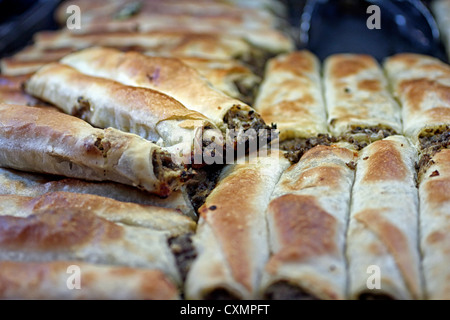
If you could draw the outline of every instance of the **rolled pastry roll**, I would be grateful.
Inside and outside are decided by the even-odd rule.
[[[335,140],[328,135],[325,103],[323,98],[322,91],[320,64],[316,56],[307,50],[303,50],[277,56],[268,61],[266,66],[264,80],[259,89],[254,107],[267,123],[276,123],[279,132],[280,146],[283,150],[289,151],[288,155],[291,161],[296,162],[305,151],[317,144],[329,144]]]
[[[194,219],[198,218],[196,214],[189,198],[185,192],[179,190],[173,191],[167,198],[162,198],[158,196],[137,188],[123,184],[104,181],[90,181],[50,175],[45,175],[0,168],[0,195],[7,194],[32,197],[40,196],[48,193],[61,191],[65,192],[87,194],[110,198],[118,201],[157,206],[165,208],[175,209]]]
[[[221,130],[230,129],[269,129],[254,109],[240,101],[226,95],[213,87],[194,69],[175,58],[151,57],[135,52],[128,52],[124,53],[115,49],[96,47],[76,52],[64,57],[61,62],[89,75],[113,79],[127,85],[148,88],[162,92],[176,99],[189,109],[197,111],[211,119]]]
[[[83,120],[61,113],[33,107],[0,104],[0,166],[25,171],[53,174],[95,181],[113,181],[137,187],[160,196],[167,196],[174,190],[180,188],[186,172],[173,163],[170,155],[155,144],[136,135],[127,133],[111,128],[103,130],[94,128]]]
[[[450,61],[450,2],[446,0],[436,0],[431,3],[431,9],[434,16],[438,25],[439,29],[441,33],[441,38],[445,46],[447,53],[448,58]]]
[[[384,61],[384,67],[388,76],[394,95],[399,101],[402,107],[403,133],[410,138],[417,147],[422,150],[427,149],[431,151],[450,146],[450,66],[436,58],[418,54],[398,54],[388,58]]]
[[[145,33],[141,32],[117,32],[82,34],[74,34],[67,31],[45,31],[39,32],[34,35],[35,46],[39,48],[51,49],[69,48],[78,49],[82,49],[93,46],[101,46],[119,48],[123,49],[128,48],[139,49],[139,51],[147,51],[153,54],[202,57],[212,59],[228,59],[233,58],[245,61],[250,61],[253,56],[253,49],[246,41],[238,37],[232,36],[217,36],[216,34],[200,33],[162,31]]]
[[[354,178],[354,164],[357,158],[356,152],[344,148],[325,146],[316,146],[305,153],[299,162],[293,165],[284,172],[274,190],[267,211],[271,255],[265,267],[260,290],[263,297],[267,299],[285,300],[298,299],[346,299],[347,281],[346,259],[345,255],[346,233],[352,185]]]
[[[11,104],[21,105],[28,106],[45,105],[45,103],[24,92],[21,90],[13,89],[9,89],[1,87],[0,88],[0,103]]]
[[[249,105],[253,105],[257,89],[262,79],[254,73],[246,66],[242,63],[236,60],[218,59],[208,59],[193,57],[173,57],[175,58],[179,58],[182,62],[195,69],[210,82],[213,86],[231,97],[239,100]]]
[[[24,61],[17,59],[13,57],[8,57],[10,58],[5,58],[1,60],[0,65],[1,70],[4,75],[17,76],[30,74],[35,72],[41,68],[41,67],[50,62],[56,61],[58,59],[48,61],[44,60],[34,60]]]
[[[6,215],[0,216],[0,261],[33,262],[48,262],[60,260],[71,260],[96,264],[161,270],[177,285],[181,285],[181,278],[175,259],[168,242],[169,235],[167,232],[148,228],[132,226],[112,222],[84,208],[69,205],[65,207],[60,206],[38,209],[32,214],[25,217]],[[22,212],[29,200],[25,199],[25,205],[19,201],[15,205],[16,212]]]
[[[4,74],[0,74],[0,88],[3,89],[18,90],[22,89],[24,82],[29,79],[30,75],[23,75],[13,76]]]
[[[418,200],[415,165],[417,158],[417,151],[404,136],[392,136],[382,140],[374,142],[361,151],[357,163],[355,181],[353,186],[350,218],[347,236],[347,251],[349,282],[349,299],[422,299],[422,283],[421,264],[419,251]]]
[[[394,134],[400,134],[402,131],[400,107],[390,94],[387,82],[377,61],[371,56],[359,54],[334,54],[326,59],[324,63],[324,73],[325,95],[327,106],[329,124],[331,132],[334,136],[343,136],[360,148],[373,141],[381,139]]]
[[[268,156],[257,158],[253,161],[242,164],[227,165],[222,172],[216,187],[207,198],[205,203],[199,210],[200,216],[196,233],[193,237],[193,242],[198,256],[193,262],[187,276],[185,284],[185,294],[187,299],[253,299],[258,297],[258,289],[264,263],[268,257],[267,227],[265,217],[265,211],[267,207],[270,195],[283,170],[287,168],[290,163],[278,152],[274,152]]]
[[[184,281],[191,262],[196,257],[191,238],[196,228],[195,217],[187,217],[177,210],[148,205],[117,201],[110,198],[95,195],[66,192],[50,192],[36,197],[12,195],[0,195],[0,216],[4,215],[23,218],[38,214],[54,213],[87,214],[93,215],[111,222],[134,228],[145,228],[153,232],[158,240],[153,244],[161,253],[165,253],[166,247],[169,248],[176,262],[177,274],[173,274],[179,280]],[[168,272],[174,272],[171,265]]]
[[[110,198],[87,194],[83,194],[67,192],[51,192],[35,197],[30,197],[15,195],[0,195],[0,215],[7,215],[21,217],[25,217],[42,212],[54,210],[85,210],[109,221],[135,227],[141,227],[165,232],[172,237],[178,236],[185,233],[194,232],[195,228],[195,222],[175,209],[171,209],[149,205],[144,205],[133,203],[118,201]]]
[[[120,300],[128,299],[135,300],[180,300],[180,293],[173,281],[162,272],[158,270],[116,266],[98,265],[77,261],[22,262],[12,261],[0,261],[0,299],[41,300],[111,300],[115,299]],[[79,268],[80,274],[80,288],[70,290],[68,284],[75,268]]]
[[[423,271],[425,282],[425,297],[429,299],[438,300],[450,300],[450,271],[448,267],[450,260],[450,241],[448,231],[450,227],[450,149],[442,149],[427,159],[427,161],[420,161],[424,164],[419,182],[420,214],[420,237]]]
[[[26,83],[25,88],[27,92],[58,107],[66,113],[76,116],[100,128],[112,127],[127,132],[133,133],[158,144],[170,151],[176,160],[184,164],[193,164],[194,153],[203,151],[203,147],[211,142],[204,135],[206,129],[216,129],[213,123],[204,115],[188,109],[172,97],[155,90],[124,85],[113,80],[86,75],[67,65],[56,63],[46,65],[34,74]]]

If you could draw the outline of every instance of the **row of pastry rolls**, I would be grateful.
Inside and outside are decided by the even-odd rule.
[[[288,158],[295,163],[307,149],[319,144],[329,145],[338,141],[348,141],[360,149],[372,142],[394,134],[402,134],[402,125],[399,106],[389,91],[388,83],[378,62],[371,56],[359,54],[333,54],[321,63],[314,54],[306,50],[278,55],[267,63],[263,80],[255,102],[255,107],[262,115],[264,120],[276,123],[280,131],[280,147],[288,152]]]
[[[216,187],[199,210],[198,228],[192,239],[196,255],[188,272],[185,284],[186,297],[190,299],[415,299],[439,297],[426,294],[424,290],[425,284],[434,287],[445,279],[445,274],[437,275],[439,265],[422,267],[422,252],[437,250],[427,244],[418,245],[430,228],[440,228],[437,224],[427,225],[434,210],[443,210],[429,205],[433,210],[424,213],[426,200],[430,195],[421,190],[419,198],[416,173],[417,151],[409,139],[397,134],[374,142],[359,152],[344,145],[316,146],[306,152],[296,164],[290,164],[282,153],[273,152],[267,157],[260,157],[254,162],[229,166],[221,173]],[[445,241],[438,231],[432,237],[437,242]],[[438,190],[442,201],[449,201],[444,190]],[[430,264],[436,263],[435,258],[430,258]]]

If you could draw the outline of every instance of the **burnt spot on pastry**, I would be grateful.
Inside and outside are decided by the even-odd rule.
[[[264,294],[264,298],[268,300],[321,300],[305,290],[299,286],[293,284],[283,280],[276,282],[267,288]]]
[[[356,163],[353,161],[349,161],[351,162],[346,163],[346,166],[352,170],[355,170],[356,168]]]
[[[436,170],[432,172],[429,177],[433,177],[441,175],[440,174],[438,170]]]
[[[188,233],[178,236],[169,238],[168,241],[169,246],[176,259],[177,266],[183,281],[185,281],[187,275],[194,260],[197,256],[197,253],[192,240],[193,233]]]
[[[292,163],[297,163],[303,155],[307,151],[318,145],[323,145],[328,146],[339,141],[336,137],[325,134],[318,134],[317,136],[308,138],[297,138],[285,140],[280,143],[280,148],[285,151],[287,151],[284,156]]]

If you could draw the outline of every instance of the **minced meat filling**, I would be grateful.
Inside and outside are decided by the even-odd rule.
[[[450,127],[446,126],[445,128],[432,130],[430,129],[420,135],[419,136],[419,140],[421,150],[433,151],[437,151],[437,150],[450,147]]]
[[[280,281],[273,284],[266,289],[264,296],[265,299],[270,300],[321,300],[310,293],[308,293],[304,290],[298,286],[292,284],[286,281]]]
[[[192,177],[192,173],[191,170],[185,170],[177,166],[172,160],[170,153],[161,150],[159,151],[154,151],[152,155],[152,161],[154,173],[158,180],[166,182],[170,186],[181,177],[181,182],[185,181]]]
[[[365,127],[357,126],[352,128],[349,132],[343,135],[340,139],[344,140],[354,145],[357,150],[360,150],[367,146],[371,142],[383,139],[389,136],[397,134],[397,132],[390,128],[386,128],[381,126]]]
[[[318,145],[324,145],[328,146],[338,141],[338,139],[332,136],[325,134],[320,134],[316,137],[304,138],[296,138],[284,141],[280,143],[280,149],[286,151],[285,156],[291,163],[295,163],[299,161],[303,154],[307,151]]]
[[[190,200],[196,212],[205,202],[206,198],[215,187],[217,183],[223,165],[217,165],[215,164],[198,169],[195,176],[186,182],[186,190]]]
[[[193,244],[192,239],[193,233],[188,233],[179,236],[170,238],[168,241],[170,247],[175,257],[177,265],[183,281],[185,281],[188,272],[194,259],[197,257],[197,253]]]
[[[234,145],[233,146],[232,150],[237,150],[239,145],[243,145],[247,153],[252,138],[257,139],[258,147],[259,149],[278,137],[277,133],[275,132],[276,126],[272,124],[270,126],[266,124],[259,114],[252,109],[249,109],[244,106],[235,105],[228,111],[224,117],[224,122],[228,129],[234,131],[234,134],[229,133]],[[248,131],[251,129],[255,131]]]

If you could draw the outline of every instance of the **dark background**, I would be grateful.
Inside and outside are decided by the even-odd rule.
[[[435,22],[428,8],[433,0],[373,0],[369,1],[361,0],[279,0],[285,3],[289,10],[288,20],[293,28],[298,49],[306,48],[312,51],[321,59],[333,53],[345,52],[364,53],[370,54],[379,60],[398,52],[415,52],[435,56],[447,62],[447,56],[439,37],[439,32]],[[32,35],[39,30],[50,30],[59,28],[53,18],[53,11],[63,0],[0,0],[0,57],[11,55],[32,41]],[[366,20],[371,15],[366,13],[366,8],[372,4],[380,5],[381,13],[381,30],[369,30],[366,26]]]

